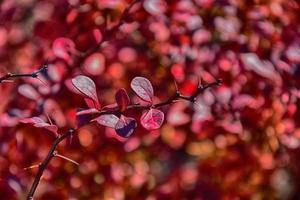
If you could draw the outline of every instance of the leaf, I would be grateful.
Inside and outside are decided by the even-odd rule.
[[[95,76],[99,75],[103,73],[105,69],[105,57],[100,53],[95,53],[86,58],[83,65],[85,70],[90,74]]]
[[[57,38],[53,43],[52,48],[53,54],[57,57],[61,58],[67,61],[68,62],[70,62],[70,53],[75,52],[75,44],[71,39],[67,38],[66,38],[60,37],[62,38]]]
[[[269,61],[264,61],[259,58],[256,54],[252,53],[244,53],[242,54],[241,55],[241,59],[246,69],[251,70],[260,75],[266,78],[273,79],[277,77],[278,75],[274,68],[273,64]]]
[[[33,118],[28,118],[20,120],[21,123],[31,124],[36,127],[39,128],[44,128],[50,131],[51,132],[52,132],[57,136],[58,134],[57,133],[58,129],[56,125],[52,125],[48,123],[47,123],[42,119],[39,117],[31,117]]]
[[[154,130],[160,128],[164,120],[164,113],[161,111],[157,109],[151,109],[146,112],[143,113],[140,119],[140,121],[143,127],[148,130]]]
[[[153,15],[160,15],[164,13],[165,11],[166,13],[167,7],[167,3],[163,0],[145,0],[143,4],[144,9],[149,13]]]
[[[151,82],[147,79],[143,77],[135,77],[131,82],[131,87],[138,96],[142,99],[148,102],[152,103],[152,99],[154,94],[153,89]]]
[[[84,95],[89,98],[93,100],[96,104],[95,107],[97,107],[97,105],[100,105],[98,100],[95,83],[94,84],[93,80],[86,76],[80,75],[72,79],[72,83],[74,87]]]
[[[77,127],[81,127],[89,123],[94,117],[93,115],[88,112],[92,112],[91,109],[86,110],[78,109],[77,109],[78,111],[76,113],[76,125]]]
[[[125,111],[130,102],[130,99],[125,89],[123,88],[121,89],[120,89],[116,92],[115,99],[119,107],[121,112]]]
[[[94,108],[89,108],[91,109],[87,109],[77,112],[76,114],[77,116],[84,115],[88,115],[86,114],[92,115],[90,114],[95,114],[99,113],[99,110],[98,110]]]
[[[107,105],[102,108],[103,111],[116,111],[118,107],[118,104],[116,103],[111,104]]]
[[[36,100],[40,99],[40,95],[39,94],[35,89],[34,87],[28,84],[24,84],[20,86],[19,85],[18,91],[19,93],[28,98],[32,100]]]
[[[136,128],[137,124],[135,119],[133,118],[128,118],[124,116],[121,116],[121,117],[117,123],[115,127],[116,132],[118,135],[122,137],[127,138],[133,133],[135,128]]]
[[[105,114],[107,115],[102,115],[92,120],[93,121],[95,121],[101,125],[112,128],[115,128],[116,125],[119,120],[120,119],[116,116],[112,114]]]

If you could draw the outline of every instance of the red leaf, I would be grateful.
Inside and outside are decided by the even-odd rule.
[[[42,119],[38,117],[31,117],[33,118],[28,118],[20,120],[21,123],[28,123],[33,125],[38,128],[44,128],[50,131],[51,132],[53,132],[57,137],[57,133],[58,129],[56,125],[52,125],[48,123],[47,123]]]
[[[55,56],[63,59],[69,62],[71,57],[70,58],[70,53],[75,52],[75,44],[71,39],[67,38],[57,38],[53,43],[52,50]]]
[[[116,132],[118,135],[122,137],[127,138],[133,133],[135,128],[136,128],[137,124],[135,119],[133,118],[128,118],[124,116],[121,116],[121,117],[117,123],[115,127]]]
[[[164,113],[161,111],[157,109],[151,109],[146,112],[143,113],[140,119],[140,121],[143,127],[148,130],[154,130],[160,128],[164,120]]]
[[[80,75],[72,79],[72,82],[73,86],[85,96],[93,100],[96,104],[95,107],[97,108],[99,104],[100,105],[98,100],[95,83],[94,84],[93,80],[86,76]]]
[[[112,128],[115,128],[116,125],[119,120],[120,119],[116,116],[112,114],[105,114],[107,115],[102,115],[92,120],[93,121],[95,121],[101,125]]]
[[[115,103],[107,105],[102,108],[103,111],[116,111],[118,107],[117,103]]]
[[[131,87],[140,98],[148,102],[152,103],[152,99],[154,94],[153,89],[151,82],[147,79],[143,77],[135,77],[131,82]]]
[[[125,111],[130,102],[130,99],[125,89],[123,88],[121,89],[120,89],[116,92],[115,99],[119,107],[121,112]]]
[[[84,69],[90,74],[96,76],[102,74],[105,68],[105,57],[100,53],[94,53],[85,59],[84,64]]]

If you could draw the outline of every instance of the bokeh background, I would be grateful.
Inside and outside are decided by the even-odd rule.
[[[38,169],[23,169],[43,161],[55,137],[48,131],[19,123],[20,119],[36,116],[49,120],[58,125],[60,134],[76,125],[75,115],[77,108],[87,108],[83,98],[69,91],[67,82],[76,75],[83,74],[92,78],[97,86],[97,90],[102,106],[113,103],[116,90],[123,87],[127,89],[133,102],[137,99],[130,87],[130,82],[134,76],[144,76],[153,82],[157,103],[173,95],[175,79],[182,94],[193,94],[199,78],[209,83],[219,77],[224,81],[222,86],[208,90],[197,98],[195,104],[180,102],[163,108],[167,118],[161,129],[149,132],[139,126],[128,140],[118,140],[114,130],[93,124],[82,127],[76,136],[60,145],[57,152],[80,163],[79,167],[58,157],[53,159],[45,172],[36,192],[35,199],[53,200],[57,199],[122,200],[151,200],[172,199],[176,200],[245,199],[300,199],[300,159],[299,148],[300,130],[299,126],[300,80],[300,4],[295,0],[145,0],[137,1],[126,16],[121,13],[133,1],[117,0],[2,0],[0,4],[0,75],[8,72],[25,73],[35,71],[45,60],[49,60],[49,70],[37,79],[24,78],[0,84],[0,200],[24,199]],[[97,47],[97,43],[105,39],[100,49],[87,56],[83,54]],[[108,35],[104,33],[119,23],[119,27]],[[141,113],[127,113],[138,119]],[[62,44],[58,41],[69,41]]]

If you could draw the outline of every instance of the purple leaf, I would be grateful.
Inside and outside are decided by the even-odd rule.
[[[136,128],[137,124],[135,119],[133,118],[128,118],[124,116],[121,116],[121,117],[117,123],[115,127],[115,130],[118,135],[122,137],[127,138],[133,133],[135,128]]]
[[[107,115],[102,115],[92,120],[93,121],[95,121],[101,125],[112,128],[115,128],[116,125],[119,120],[120,119],[116,116],[112,114],[105,114]]]
[[[86,76],[80,75],[72,79],[72,82],[73,86],[85,96],[91,99],[96,103],[95,107],[100,107],[97,105],[100,105],[98,100],[95,83],[94,84],[93,80]]]
[[[153,89],[151,82],[147,79],[143,77],[135,77],[131,82],[131,87],[138,96],[142,99],[148,102],[152,103],[152,99],[154,94]]]
[[[118,105],[121,112],[125,111],[130,102],[129,96],[128,95],[125,89],[121,88],[123,89],[119,89],[116,94],[115,97],[115,99]]]
[[[154,130],[160,128],[164,120],[164,113],[161,111],[157,109],[151,109],[146,112],[143,113],[140,119],[140,121],[143,127],[148,130]]]
[[[50,131],[51,132],[53,132],[57,137],[57,133],[58,129],[56,125],[52,125],[48,123],[47,123],[42,119],[38,117],[31,117],[33,118],[28,118],[20,120],[21,123],[31,124],[36,127],[39,128],[44,128]]]

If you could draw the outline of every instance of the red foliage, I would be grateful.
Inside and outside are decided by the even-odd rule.
[[[88,0],[18,1],[4,0],[0,5],[0,199],[25,199],[38,170],[37,164],[41,163],[56,139],[71,129],[76,128],[76,134],[71,134],[61,142],[55,152],[57,156],[52,159],[45,169],[33,199],[106,199],[148,199],[299,199],[300,181],[299,167],[300,163],[299,88],[300,65],[299,4],[294,0],[285,1],[195,0],[172,1],[168,0]],[[223,79],[221,87],[209,88],[220,83],[215,78]],[[79,166],[67,161],[69,158],[78,162]]]

